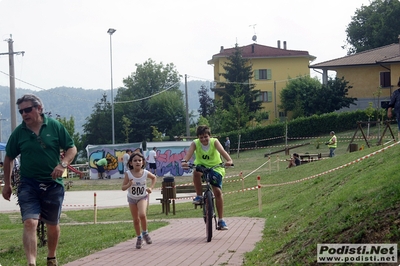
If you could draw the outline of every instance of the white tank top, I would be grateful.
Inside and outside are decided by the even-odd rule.
[[[147,186],[146,183],[148,172],[147,170],[143,170],[143,174],[142,176],[138,178],[133,176],[131,172],[132,171],[127,171],[128,176],[129,180],[133,180],[132,186],[128,188],[128,197],[134,199],[139,199],[143,198],[146,194],[146,190]]]

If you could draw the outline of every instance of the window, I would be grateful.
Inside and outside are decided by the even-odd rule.
[[[258,80],[271,80],[271,69],[256,69],[254,72],[255,79]]]
[[[260,93],[260,94],[258,98],[259,101],[266,102],[272,102],[272,92],[270,91],[263,91],[261,92]]]
[[[380,72],[380,86],[383,88],[392,86],[391,85],[391,83],[390,72]]]

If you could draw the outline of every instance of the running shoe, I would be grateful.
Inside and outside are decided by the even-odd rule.
[[[136,248],[138,249],[142,248],[143,244],[143,239],[141,236],[139,239],[138,237],[136,244]]]
[[[146,243],[148,244],[152,244],[152,241],[149,235],[150,234],[145,234],[142,236]]]
[[[58,264],[57,260],[55,259],[48,259],[47,262],[47,266],[57,266]]]
[[[218,223],[218,230],[227,230],[229,229],[224,220],[219,220]]]
[[[201,196],[196,196],[193,200],[193,204],[199,205],[203,203],[203,197]]]

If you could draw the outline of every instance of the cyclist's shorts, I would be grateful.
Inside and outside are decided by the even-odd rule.
[[[28,219],[39,219],[39,215],[42,221],[51,225],[57,225],[59,222],[65,192],[63,186],[54,181],[46,182],[40,182],[32,178],[27,178],[21,177],[21,181],[18,190],[18,201],[20,208],[22,219],[24,221]]]
[[[211,182],[210,182],[212,186],[218,187],[222,189],[222,180],[223,178],[221,174],[213,170],[212,169],[213,174],[212,172],[212,178]]]

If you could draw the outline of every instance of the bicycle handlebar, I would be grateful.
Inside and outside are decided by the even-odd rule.
[[[204,173],[205,171],[220,167],[225,168],[230,167],[234,167],[234,164],[228,165],[230,166],[224,164],[224,162],[219,164],[212,167],[206,167],[203,165],[196,165],[192,163],[189,162],[188,164],[188,168],[193,169],[197,170],[196,171]]]

